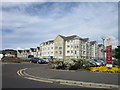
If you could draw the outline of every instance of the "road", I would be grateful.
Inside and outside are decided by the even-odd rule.
[[[2,75],[2,87],[5,88],[84,88],[82,87],[70,86],[64,85],[56,84],[52,83],[54,84],[48,83],[39,82],[35,81],[26,79],[22,77],[18,76],[16,72],[20,69],[23,68],[36,67],[40,64],[4,64],[2,67],[3,72]]]
[[[77,86],[63,85],[55,83],[47,83],[38,81],[30,80],[24,78],[19,76],[18,74],[17,76],[17,71],[23,68],[27,68],[36,67],[40,66],[40,64],[32,64],[28,63],[24,64],[26,63],[22,64],[23,63],[19,64],[3,64],[2,67],[2,88],[86,88],[84,87]]]

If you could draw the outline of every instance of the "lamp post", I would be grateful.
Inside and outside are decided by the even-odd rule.
[[[103,60],[105,60],[105,44],[104,46],[105,37],[101,37],[101,38],[103,41]]]

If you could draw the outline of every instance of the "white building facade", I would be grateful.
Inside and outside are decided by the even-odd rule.
[[[98,45],[97,41],[90,41],[89,38],[82,38],[76,35],[68,36],[67,37],[60,35],[58,35],[55,40],[50,40],[42,43],[36,48],[30,48],[29,53],[29,54],[35,56],[33,57],[46,58],[67,58],[65,59],[70,58],[88,59],[102,59],[103,55],[101,51],[102,50],[102,46],[100,45]],[[20,57],[20,54],[19,55]]]

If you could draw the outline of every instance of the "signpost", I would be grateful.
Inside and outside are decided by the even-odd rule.
[[[112,42],[111,38],[107,38],[109,39],[106,39],[107,46],[106,47],[106,67],[112,67]]]

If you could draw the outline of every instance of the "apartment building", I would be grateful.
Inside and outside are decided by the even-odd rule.
[[[65,52],[66,58],[80,58],[81,57],[80,54],[80,47],[81,49],[80,44],[80,38],[78,36],[74,35],[72,36],[70,36],[66,37],[65,42]]]
[[[28,58],[29,54],[30,56],[30,51],[28,50],[18,50],[17,53],[17,57],[21,57]]]
[[[41,55],[41,54],[40,50],[41,52],[40,47],[37,47],[36,50],[36,57],[39,57],[40,59]]]
[[[33,57],[47,58],[51,57],[52,58],[57,58],[62,59],[69,58],[73,58],[88,59],[101,59],[103,57],[101,53],[102,46],[101,45],[103,44],[99,45],[98,45],[97,41],[90,41],[89,38],[82,38],[76,35],[68,36],[67,37],[60,35],[58,35],[54,40],[50,40],[42,43],[38,46],[40,47],[34,48],[30,48],[29,53],[29,54],[35,56]],[[19,56],[20,56],[19,52],[18,55]]]
[[[98,44],[98,59],[103,59],[103,44]]]
[[[54,40],[49,40],[51,41],[44,42],[40,44],[41,52],[41,57],[44,58],[53,57],[54,55]]]
[[[91,41],[90,44],[90,58],[93,59],[98,59],[98,43],[95,41]]]
[[[34,55],[32,56],[37,57],[37,48],[30,48],[30,55]]]

